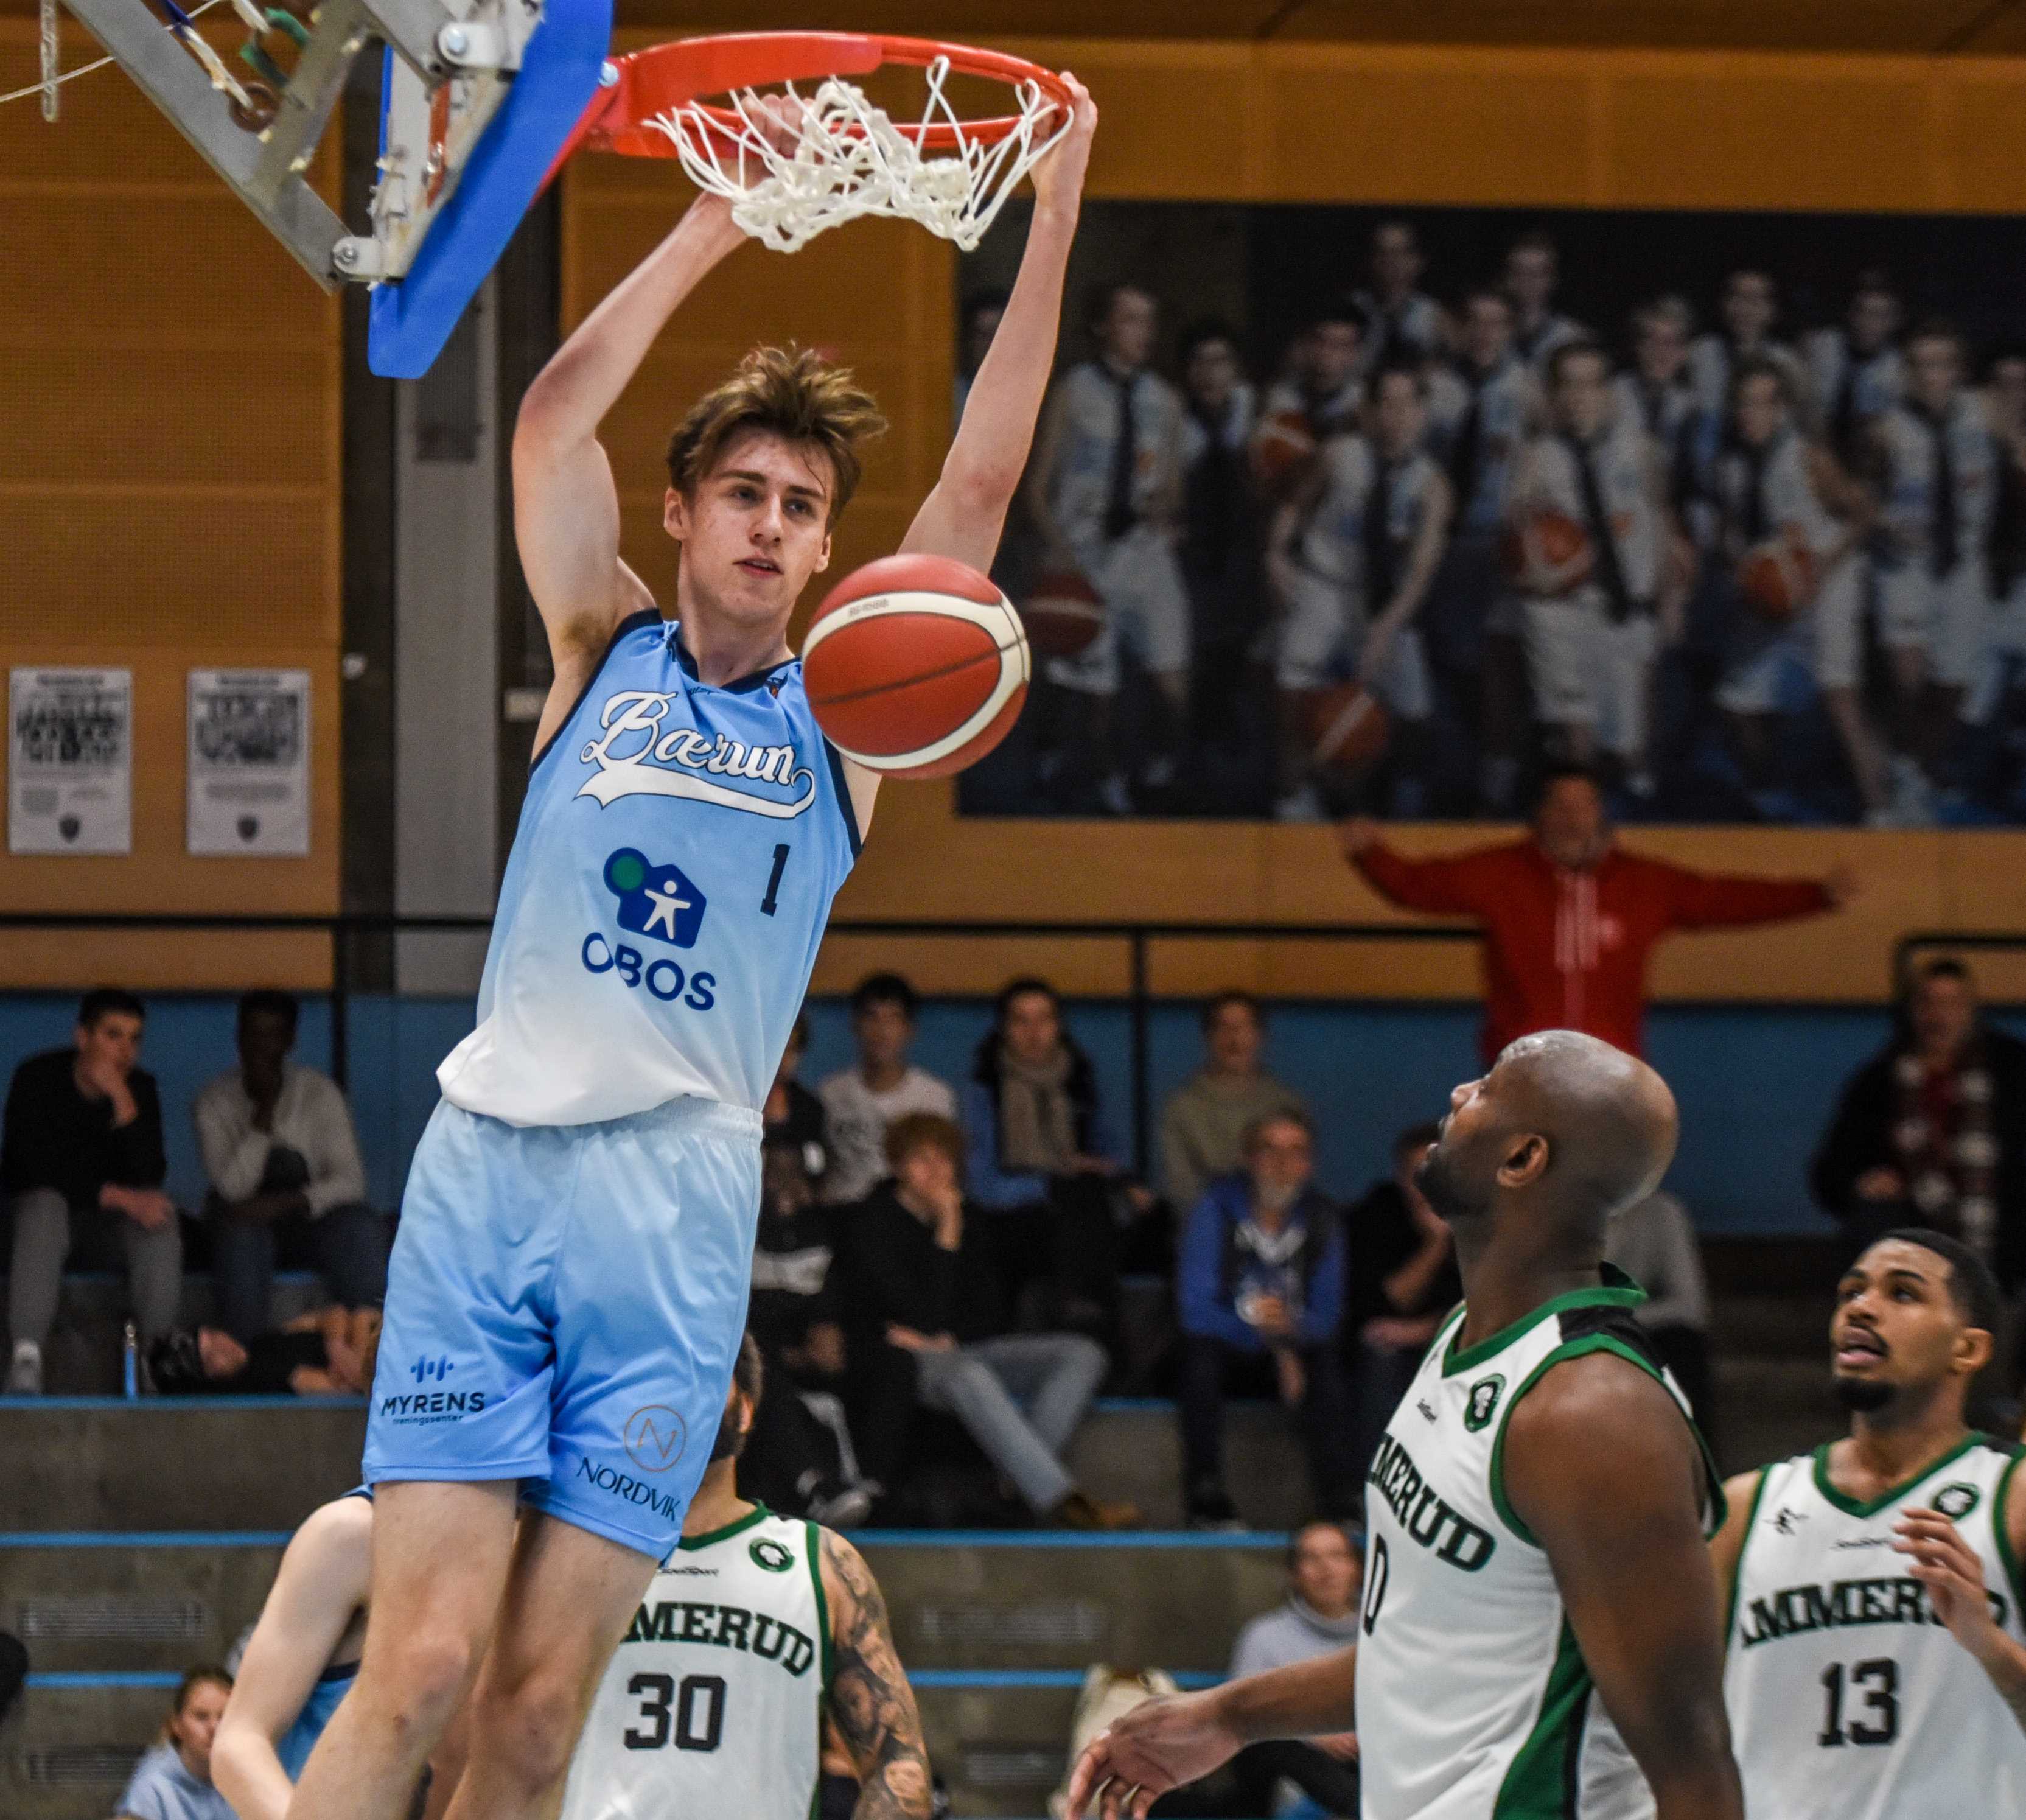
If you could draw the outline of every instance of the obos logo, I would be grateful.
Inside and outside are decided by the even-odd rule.
[[[703,893],[673,864],[654,865],[639,850],[628,847],[616,850],[606,861],[603,874],[605,884],[619,898],[618,923],[622,928],[683,949],[695,945],[707,904]]]
[[[751,1558],[757,1565],[767,1571],[777,1573],[786,1572],[792,1567],[794,1558],[790,1551],[776,1540],[762,1538],[751,1543],[749,1552]]]
[[[628,1418],[623,1431],[623,1442],[630,1460],[644,1472],[658,1474],[669,1470],[680,1459],[687,1444],[686,1425],[678,1412],[663,1406],[645,1406],[635,1410]]]

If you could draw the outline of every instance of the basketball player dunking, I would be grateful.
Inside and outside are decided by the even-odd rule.
[[[1852,1417],[1845,1439],[1729,1482],[1730,1514],[1713,1548],[1728,1610],[1726,1697],[1753,1814],[1780,1820],[1914,1820],[1915,1816],[2026,1812],[2026,1638],[2019,1561],[2026,1553],[2026,1480],[2019,1448],[1973,1431],[1965,1407],[2003,1322],[2002,1294],[1987,1265],[1958,1240],[1906,1228],[1872,1243],[1840,1284],[1831,1337],[1836,1389]]]
[[[1336,1655],[1136,1708],[1089,1746],[1072,1780],[1070,1812],[1144,1817],[1155,1799],[1258,1740],[1342,1732],[1357,1721],[1365,1820],[1740,1820],[1744,1808],[1723,1708],[1715,1578],[1703,1538],[1719,1495],[1684,1406],[1630,1313],[1641,1296],[1601,1266],[1607,1216],[1648,1192],[1672,1157],[1678,1124],[1671,1094],[1649,1067],[1593,1038],[1558,1030],[1515,1041],[1484,1078],[1457,1089],[1439,1139],[1416,1171],[1424,1193],[1453,1229],[1466,1301],[1444,1324],[1388,1427],[1368,1478],[1368,1558],[1359,1639]]]
[[[677,307],[743,239],[723,200],[706,197],[573,334],[524,397],[513,443],[517,533],[523,568],[550,636],[555,675],[481,984],[478,1026],[439,1071],[444,1096],[417,1151],[405,1194],[365,1455],[377,1498],[370,1612],[359,1674],[301,1776],[291,1820],[396,1820],[439,1733],[470,1690],[471,1750],[451,1820],[529,1820],[551,1807],[599,1675],[680,1530],[717,1431],[742,1328],[759,1197],[760,1112],[803,994],[833,897],[851,866],[872,807],[874,779],[846,764],[817,728],[784,635],[798,596],[829,559],[831,529],[860,473],[856,445],[881,426],[872,400],[812,354],[759,349],[690,411],[672,439],[664,526],[683,547],[673,612],[665,617],[619,554],[619,496],[597,432]],[[901,547],[989,566],[1047,385],[1095,109],[1071,81],[1074,120],[1035,173],[1036,206],[1020,275],[941,473]]]

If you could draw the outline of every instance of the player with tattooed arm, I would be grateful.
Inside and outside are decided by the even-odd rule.
[[[735,1468],[764,1388],[760,1353],[749,1335],[742,1345],[716,1442],[676,1548],[663,1564],[602,1677],[570,1772],[561,1820],[644,1820],[672,1814],[717,1815],[735,1820],[802,1820],[839,1810],[816,1805],[826,1726],[852,1760],[859,1784],[852,1820],[929,1820],[930,1774],[913,1697],[897,1657],[882,1594],[858,1552],[840,1535],[812,1522],[783,1518],[738,1495]]]

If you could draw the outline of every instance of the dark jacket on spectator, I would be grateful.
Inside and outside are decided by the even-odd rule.
[[[839,1295],[832,1266],[838,1243],[837,1209],[816,1203],[786,1213],[763,1204],[757,1232],[747,1327],[768,1357],[802,1345],[812,1325],[841,1321]]]
[[[965,1177],[970,1195],[988,1208],[1011,1208],[1044,1201],[1048,1192],[1048,1179],[1037,1173],[1006,1172],[1000,1142],[1001,1080],[1000,1041],[996,1031],[988,1033],[978,1049],[971,1078],[962,1094],[962,1122],[967,1146]],[[1076,1148],[1082,1155],[1120,1161],[1114,1137],[1100,1107],[1096,1071],[1087,1054],[1065,1036],[1071,1063],[1065,1089],[1073,1111]]]
[[[894,1323],[930,1336],[946,1332],[961,1343],[997,1336],[1011,1331],[1011,1324],[1000,1278],[988,1255],[987,1216],[967,1206],[962,1241],[954,1252],[936,1245],[932,1230],[901,1204],[892,1181],[882,1182],[865,1201],[843,1212],[842,1241],[847,1254],[845,1317],[852,1328],[870,1338],[882,1339],[887,1323]]]
[[[819,1190],[831,1161],[827,1118],[820,1097],[799,1081],[790,1079],[784,1084],[787,1117],[782,1122],[765,1122],[764,1142],[787,1146],[797,1152],[803,1170],[812,1187]]]
[[[1298,1304],[1295,1343],[1305,1348],[1325,1344],[1336,1334],[1343,1310],[1344,1243],[1335,1206],[1311,1186],[1291,1207],[1281,1235],[1290,1239],[1290,1253],[1276,1264],[1262,1259],[1253,1240],[1250,1177],[1236,1173],[1214,1180],[1188,1219],[1178,1259],[1177,1293],[1181,1328],[1188,1336],[1214,1338],[1240,1350],[1262,1353],[1266,1346],[1258,1331],[1237,1311],[1240,1296],[1247,1290],[1277,1293]]]
[[[54,1188],[74,1207],[95,1207],[103,1185],[157,1188],[167,1174],[159,1098],[153,1076],[136,1067],[127,1081],[137,1107],[137,1118],[116,1129],[110,1100],[89,1099],[79,1091],[74,1076],[76,1052],[67,1047],[31,1057],[17,1067],[7,1096],[0,1157],[0,1185],[9,1197],[35,1188]]]
[[[1812,1162],[1811,1184],[1817,1203],[1837,1218],[1860,1229],[1872,1214],[1884,1225],[1934,1224],[1903,1202],[1868,1203],[1856,1194],[1857,1180],[1874,1167],[1900,1168],[1892,1133],[1902,1112],[1894,1068],[1907,1045],[1902,1037],[1875,1056],[1846,1082],[1832,1122]],[[1996,1218],[1993,1267],[2008,1293],[2026,1281],[2026,1044],[1986,1023],[1978,1026],[1979,1064],[1990,1074],[1992,1093],[1987,1127],[1999,1144],[1992,1184]],[[1867,1235],[1855,1230],[1852,1236],[1862,1242]]]
[[[1463,1299],[1461,1280],[1453,1250],[1416,1306],[1395,1307],[1385,1295],[1383,1282],[1419,1251],[1422,1241],[1399,1184],[1389,1179],[1376,1183],[1347,1215],[1346,1233],[1349,1276],[1346,1317],[1353,1340],[1367,1321],[1385,1317],[1416,1317],[1447,1312]]]

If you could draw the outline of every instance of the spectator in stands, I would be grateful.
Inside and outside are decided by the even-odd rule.
[[[1062,1456],[1107,1370],[1104,1350],[1085,1335],[1063,1332],[1015,1334],[982,1216],[963,1196],[963,1137],[953,1122],[930,1114],[912,1114],[897,1121],[887,1135],[890,1177],[848,1216],[849,1309],[862,1394],[859,1430],[866,1469],[882,1485],[893,1486],[904,1456],[915,1404],[954,1414],[1034,1515],[1070,1529],[1128,1527],[1139,1519],[1132,1506],[1103,1503],[1084,1494],[1062,1463]]]
[[[1712,1446],[1715,1409],[1708,1335],[1709,1298],[1695,1228],[1683,1204],[1671,1194],[1657,1191],[1610,1216],[1604,1259],[1638,1284],[1648,1297],[1634,1312],[1688,1398],[1697,1424]]]
[[[766,1391],[758,1403],[739,1475],[742,1488],[776,1510],[847,1528],[864,1520],[874,1493],[862,1485],[842,1401],[847,1356],[838,1283],[834,1275],[838,1214],[817,1202],[797,1150],[775,1144],[763,1148],[762,1188],[747,1327],[766,1367]]]
[[[377,1306],[352,1310],[331,1306],[296,1317],[279,1330],[260,1334],[244,1345],[223,1328],[210,1325],[170,1332],[155,1343],[149,1353],[149,1378],[159,1394],[311,1395],[364,1394],[372,1386],[381,1328],[381,1313]]]
[[[1513,348],[1521,359],[1530,365],[1538,376],[1545,376],[1549,360],[1558,348],[1586,333],[1582,325],[1553,308],[1560,278],[1557,244],[1545,231],[1532,230],[1520,235],[1508,247],[1504,266],[1503,288],[1512,307]]]
[[[1351,864],[1373,889],[1394,904],[1432,914],[1474,916],[1482,926],[1486,1013],[1481,1051],[1487,1065],[1514,1038],[1545,1028],[1575,1028],[1637,1055],[1641,1052],[1648,960],[1657,942],[1673,930],[1741,926],[1799,918],[1840,907],[1851,897],[1855,881],[1842,867],[1818,882],[1703,874],[1619,849],[1597,781],[1586,768],[1569,765],[1550,770],[1543,781],[1531,833],[1525,838],[1446,858],[1412,859],[1383,844],[1377,823],[1361,818],[1343,824],[1341,846]]]
[[[1200,1015],[1206,1059],[1200,1068],[1170,1095],[1162,1111],[1161,1191],[1179,1218],[1196,1207],[1210,1180],[1240,1168],[1243,1136],[1255,1121],[1269,1113],[1291,1108],[1306,1111],[1301,1096],[1265,1070],[1261,1063],[1265,1036],[1265,1011],[1257,999],[1244,991],[1228,989],[1208,1000]]]
[[[116,1820],[235,1820],[233,1810],[211,1779],[212,1744],[232,1687],[232,1678],[222,1667],[207,1665],[192,1668],[181,1678],[170,1715],[156,1745],[142,1758],[116,1807]]]
[[[910,1113],[928,1112],[953,1121],[958,1114],[956,1093],[948,1083],[909,1062],[909,1050],[917,1028],[919,1002],[912,983],[897,973],[874,974],[860,982],[849,1001],[857,1056],[854,1065],[826,1078],[819,1086],[831,1155],[823,1184],[823,1199],[835,1204],[862,1199],[886,1173],[885,1134],[893,1121]]]
[[[987,1210],[1001,1280],[1026,1324],[1108,1334],[1117,1297],[1118,1232],[1114,1214],[1114,1188],[1128,1211],[1145,1211],[1151,1196],[1126,1181],[1101,1103],[1095,1067],[1063,1028],[1059,996],[1047,982],[1028,976],[1011,982],[997,997],[994,1025],[979,1045],[963,1105],[963,1125],[968,1142],[967,1191]],[[1039,1284],[1044,1306],[1031,1311],[1020,1306],[1029,1284]]]
[[[1372,232],[1369,259],[1370,284],[1354,293],[1353,301],[1365,315],[1366,326],[1362,361],[1368,375],[1385,365],[1422,367],[1446,350],[1450,330],[1440,305],[1418,286],[1427,263],[1415,227],[1405,219],[1394,219],[1379,222]]]
[[[1228,1671],[1231,1680],[1291,1666],[1339,1652],[1356,1640],[1364,1563],[1362,1552],[1342,1525],[1329,1520],[1304,1524],[1289,1538],[1287,1552],[1288,1596],[1280,1606],[1247,1623],[1236,1641]],[[1354,1732],[1254,1744],[1240,1752],[1230,1765],[1238,1798],[1229,1811],[1249,1816],[1272,1813],[1276,1783],[1291,1781],[1328,1815],[1356,1816],[1359,1811],[1358,1747]]]
[[[1811,1181],[1819,1204],[1843,1221],[1853,1252],[1894,1227],[1917,1222],[1962,1239],[1991,1265],[2009,1296],[2026,1285],[2026,1046],[1980,1017],[1974,979],[1962,960],[1944,956],[1926,962],[1911,982],[1893,1041],[1849,1079],[1814,1161]]]
[[[223,1327],[244,1343],[270,1329],[273,1324],[273,1280],[276,1266],[315,1269],[337,1302],[347,1309],[379,1305],[385,1299],[389,1235],[388,1220],[367,1205],[364,1169],[344,1094],[330,1078],[290,1059],[298,1026],[298,1002],[285,992],[260,989],[241,997],[238,1015],[238,1067],[215,1077],[198,1094],[192,1115],[210,1188],[204,1211],[211,1227],[219,1315]]]
[[[1355,1402],[1352,1468],[1358,1483],[1442,1318],[1463,1297],[1450,1229],[1431,1206],[1415,1182],[1415,1171],[1438,1135],[1437,1126],[1427,1122],[1407,1129],[1394,1140],[1391,1177],[1375,1185],[1348,1214],[1346,1232],[1348,1276],[1343,1350],[1352,1373]]]
[[[820,1192],[831,1163],[832,1152],[827,1117],[821,1100],[798,1079],[798,1070],[809,1040],[809,1026],[805,1011],[798,1015],[777,1071],[776,1078],[762,1109],[764,1141],[770,1144],[787,1144],[799,1154],[806,1174]]]
[[[985,289],[967,294],[961,305],[957,373],[955,385],[955,418],[961,421],[973,381],[995,338],[1011,294],[1000,289]]]
[[[1184,1340],[1181,1395],[1185,1504],[1191,1523],[1199,1527],[1236,1527],[1239,1520],[1222,1473],[1222,1411],[1226,1390],[1276,1396],[1299,1417],[1317,1509],[1327,1516],[1349,1516],[1356,1499],[1344,1446],[1346,1399],[1336,1350],[1344,1282],[1344,1247],[1335,1208],[1313,1184],[1314,1133],[1306,1113],[1287,1108],[1257,1118],[1243,1138],[1243,1171],[1214,1180],[1191,1214],[1180,1252],[1177,1289]]]
[[[13,1229],[9,1288],[9,1326],[13,1348],[6,1388],[13,1394],[39,1394],[43,1385],[43,1349],[56,1313],[66,1256],[91,1268],[112,1268],[123,1254],[134,1317],[144,1343],[166,1332],[174,1322],[181,1285],[182,1241],[177,1210],[162,1187],[167,1172],[159,1098],[153,1076],[138,1067],[146,1014],[141,1000],[120,988],[98,988],[82,997],[71,1047],[31,1056],[17,1068],[7,1096],[0,1148],[0,1188],[10,1207]]]

